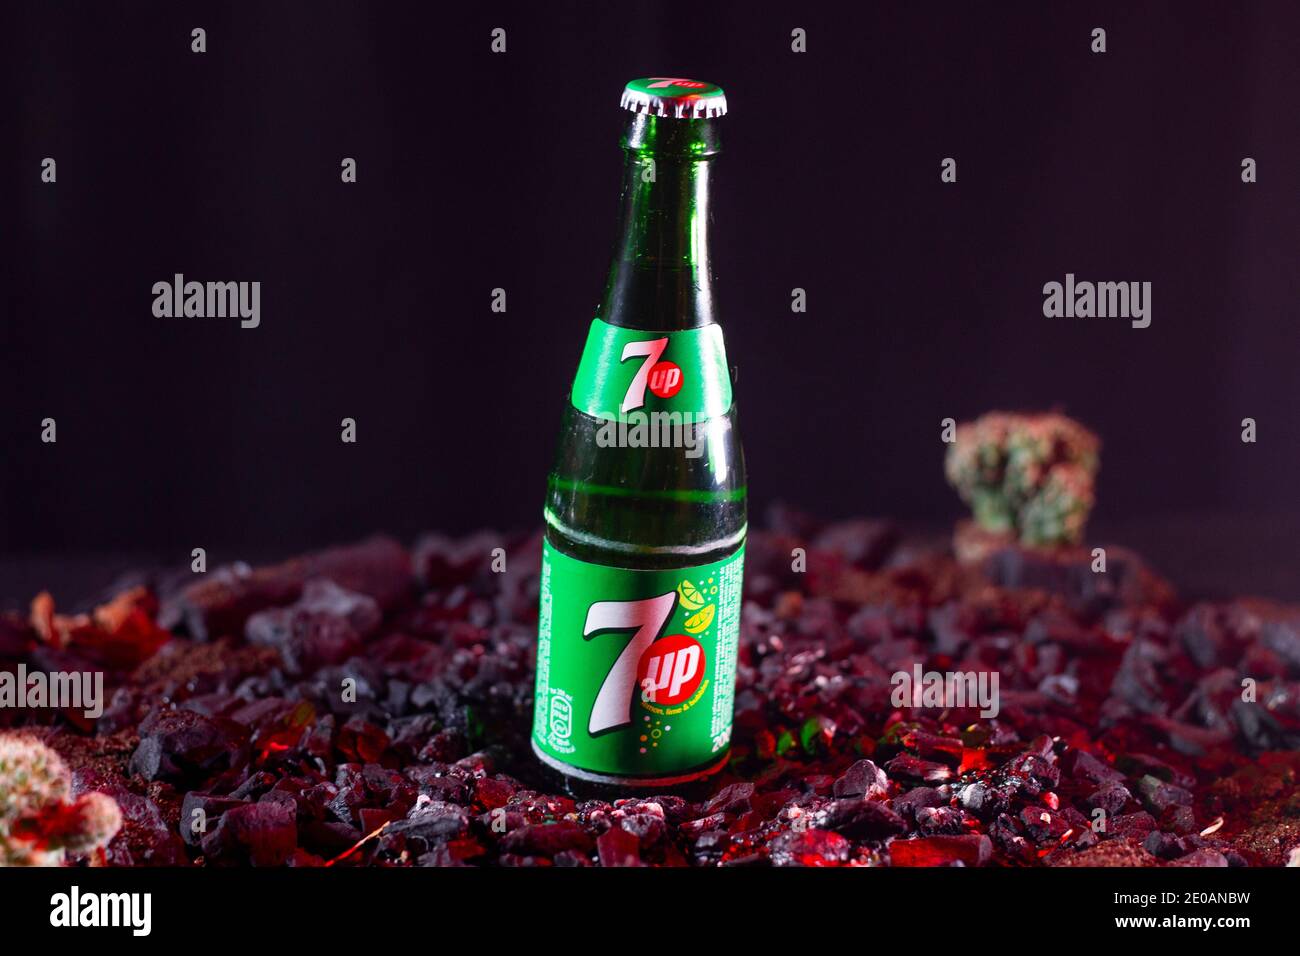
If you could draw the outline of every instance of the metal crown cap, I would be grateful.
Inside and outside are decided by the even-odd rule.
[[[633,80],[626,85],[620,101],[622,107],[633,112],[678,119],[699,119],[720,117],[726,114],[726,99],[722,88],[714,84],[682,78],[650,77]]]

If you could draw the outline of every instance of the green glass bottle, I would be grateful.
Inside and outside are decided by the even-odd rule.
[[[746,518],[746,479],[722,334],[717,324],[709,244],[709,189],[719,145],[718,120],[727,109],[721,87],[691,80],[649,77],[627,84],[621,103],[630,113],[623,141],[625,164],[620,224],[614,257],[600,310],[591,324],[562,424],[559,447],[547,488],[533,744],[539,759],[572,779],[619,786],[666,786],[702,777],[725,764],[731,735]]]

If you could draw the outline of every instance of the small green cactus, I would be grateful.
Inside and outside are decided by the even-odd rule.
[[[70,776],[62,760],[56,752],[32,739],[10,734],[0,735],[0,824],[35,814],[49,804],[60,802],[65,798],[69,788]]]
[[[1094,483],[1099,464],[1099,440],[1080,424],[1060,414],[1015,414],[994,412],[958,426],[953,444],[949,445],[945,461],[946,478],[972,510],[976,523],[988,532],[1013,536],[1026,546],[1076,545],[1082,537],[1094,499]]]
[[[121,813],[115,801],[105,794],[93,792],[84,794],[69,802],[71,779],[68,769],[57,753],[37,740],[19,734],[3,733],[0,737],[0,866],[49,866],[62,864],[66,852],[81,854],[93,852],[109,842],[121,826]]]

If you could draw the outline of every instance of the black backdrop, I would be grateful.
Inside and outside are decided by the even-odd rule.
[[[1097,521],[1166,557],[1210,554],[1191,575],[1226,582],[1248,560],[1262,590],[1294,592],[1297,466],[1297,234],[1300,229],[1300,16],[1293,4],[663,4],[209,3],[11,4],[0,38],[5,99],[18,121],[5,140],[4,313],[0,336],[0,546],[12,574],[40,556],[138,552],[181,561],[200,544],[213,558],[286,553],[383,529],[408,538],[421,529],[535,525],[560,408],[605,274],[617,204],[621,83],[635,75],[691,75],[723,84],[731,103],[717,182],[715,258],[756,508],[781,497],[831,517],[878,513],[941,526],[961,511],[942,479],[939,421],[1001,407],[1060,407],[1097,429],[1105,441]],[[1082,278],[1153,282],[1153,325],[1144,331],[1117,320],[1043,318],[1041,286],[1070,272]],[[243,331],[234,320],[154,318],[151,285],[178,272],[194,279],[262,282],[262,327]],[[339,442],[342,417],[358,420],[358,444]],[[958,159],[958,184],[940,183],[940,160]],[[1259,183],[1240,182],[1242,157],[1258,159]],[[340,183],[341,158],[357,158],[358,183]],[[1257,445],[1238,438],[1244,416],[1259,420]],[[791,288],[807,289],[808,313],[790,313]],[[39,182],[43,157],[57,159],[58,184]],[[490,30],[507,29],[507,54],[490,53]],[[489,311],[492,288],[508,290],[507,314]],[[1108,53],[1089,52],[1094,26],[1107,29]],[[57,445],[39,442],[45,416],[57,419]],[[792,28],[807,29],[808,53],[790,52]],[[207,53],[190,52],[191,28],[207,30]]]

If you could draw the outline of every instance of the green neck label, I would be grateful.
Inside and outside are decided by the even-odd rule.
[[[732,389],[721,328],[716,323],[688,330],[657,332],[622,328],[597,319],[592,322],[572,390],[571,401],[576,409],[598,418],[617,421],[632,412],[652,413],[657,412],[690,414],[696,421],[725,415],[732,405]]]

